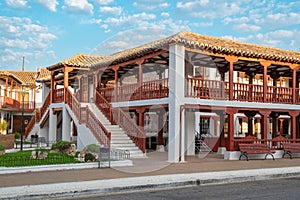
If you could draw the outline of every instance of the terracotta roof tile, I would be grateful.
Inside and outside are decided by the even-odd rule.
[[[78,54],[76,55],[71,57],[56,64],[55,64],[48,67],[46,68],[51,71],[51,70],[62,67],[62,66],[67,65],[65,66],[84,68],[88,68],[97,63],[101,61],[105,56],[96,55],[82,54]]]
[[[1,69],[0,74],[6,76],[10,76],[18,81],[20,84],[33,85],[35,84],[36,76],[37,72],[27,71],[14,71],[2,70]]]
[[[126,59],[132,57],[136,57],[150,52],[154,50],[164,49],[168,50],[168,46],[173,43],[178,43],[183,45],[189,48],[199,49],[205,51],[226,55],[240,56],[245,57],[286,62],[300,64],[300,53],[295,51],[279,49],[261,45],[253,44],[226,39],[203,35],[191,32],[186,31],[182,31],[172,36],[168,37],[134,48],[119,52],[103,58],[100,62],[93,65],[93,67],[100,67],[107,66],[114,62],[121,62]]]

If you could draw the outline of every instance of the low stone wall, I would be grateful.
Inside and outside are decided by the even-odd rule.
[[[2,135],[0,133],[0,144],[4,145],[6,149],[13,149],[14,147],[14,142],[15,136],[14,134]]]

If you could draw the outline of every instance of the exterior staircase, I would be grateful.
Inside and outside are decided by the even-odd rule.
[[[96,115],[98,119],[105,127],[111,134],[110,146],[112,149],[127,150],[130,152],[130,158],[145,158],[145,155],[127,135],[124,130],[117,125],[111,125],[111,123],[98,108],[94,103],[88,103],[86,104],[92,112]]]

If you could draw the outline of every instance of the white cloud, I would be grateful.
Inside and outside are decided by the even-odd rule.
[[[36,2],[44,6],[49,10],[53,12],[56,12],[56,6],[59,5],[58,1],[56,0],[36,0]]]
[[[27,5],[28,1],[29,0],[6,0],[6,4],[10,7],[17,9],[24,9],[29,8],[31,7]]]
[[[115,1],[113,0],[93,0],[94,3],[101,5],[106,5],[111,4]]]
[[[7,67],[12,68],[16,66],[16,61],[25,55],[30,60],[34,60],[34,55],[43,52],[47,52],[52,46],[52,41],[57,39],[57,36],[49,31],[48,27],[44,26],[34,23],[28,18],[10,17],[0,16],[0,30],[1,34],[0,39],[0,61],[2,61],[0,67]]]
[[[141,28],[131,30],[127,31],[122,31],[118,33],[112,37],[108,40],[100,44],[94,49],[93,54],[107,55],[127,49],[142,45],[146,43],[166,37],[171,35],[175,33],[172,29],[172,31],[156,27],[150,28],[141,27]]]
[[[62,9],[68,12],[76,14],[93,14],[93,5],[86,0],[64,0],[64,6],[63,4]]]
[[[166,2],[164,1],[166,0],[150,0],[152,1],[146,0],[138,0],[133,3],[133,6],[139,9],[139,10],[146,11],[152,11],[160,9],[164,9],[170,6],[170,4]]]
[[[101,24],[102,20],[101,19],[97,19],[93,18],[88,20],[83,20],[79,23],[84,24]]]
[[[260,26],[250,24],[242,23],[243,24],[238,24],[233,26],[233,29],[239,32],[256,32],[262,29],[261,28]]]
[[[161,15],[161,17],[166,18],[170,17],[170,14],[167,12],[162,12]]]
[[[211,1],[207,0],[195,0],[191,1],[182,1],[177,3],[176,6],[178,10],[177,16],[178,14],[182,18],[187,16],[197,18],[208,18],[212,19],[217,18],[224,18],[228,16],[231,16],[242,13],[246,10],[245,9],[242,4],[242,2],[234,1],[230,1],[230,4],[228,1],[218,0]]]
[[[106,19],[105,22],[111,26],[120,27],[125,27],[130,28],[127,26],[133,26],[137,27],[138,26],[142,26],[148,24],[147,22],[155,19],[157,17],[153,14],[148,14],[144,12],[143,13],[135,14],[127,16],[125,16],[125,15],[118,18],[113,18],[111,17]]]
[[[113,7],[103,6],[105,7],[100,7],[99,11],[102,13],[112,14],[115,15],[119,15],[121,14],[123,9],[121,8],[123,7]]]

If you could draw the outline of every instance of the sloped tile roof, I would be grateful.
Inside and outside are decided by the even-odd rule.
[[[1,70],[0,73],[0,75],[5,76],[9,76],[13,78],[21,84],[32,85],[36,84],[35,83],[36,77],[37,72],[29,71],[15,71]]]
[[[39,68],[39,71],[38,76],[36,80],[36,81],[40,81],[49,80],[51,79],[51,72],[45,68]]]
[[[53,65],[50,66],[46,68],[51,71],[52,70],[62,67],[66,65],[66,66],[82,68],[88,68],[97,63],[101,61],[105,56],[96,55],[82,54],[76,54],[76,55],[69,58]]]
[[[121,62],[134,57],[141,57],[141,56],[154,51],[158,51],[160,49],[168,50],[168,46],[173,43],[181,44],[188,48],[197,49],[210,52],[226,55],[237,56],[277,61],[300,64],[300,53],[295,51],[279,49],[261,45],[253,44],[226,39],[203,35],[191,32],[186,31],[182,31],[174,35],[134,48],[119,52],[103,58],[97,63],[91,67],[99,67],[108,66],[112,63],[117,64],[115,63]]]

